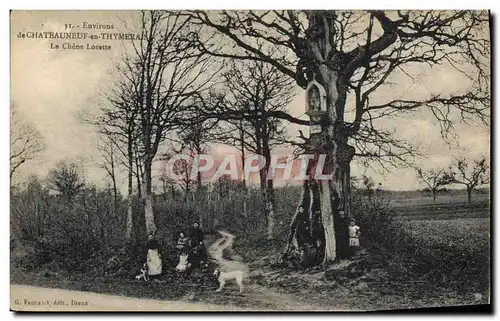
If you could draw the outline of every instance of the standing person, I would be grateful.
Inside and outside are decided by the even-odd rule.
[[[196,247],[198,245],[200,241],[204,241],[204,235],[202,230],[197,222],[195,222],[191,228],[189,234],[189,236],[191,240],[191,245],[192,247]]]
[[[148,237],[148,241],[146,242],[147,258],[148,276],[153,279],[157,279],[161,275],[162,271],[162,264],[160,251],[160,247],[158,242],[153,234],[149,234]]]
[[[360,228],[356,223],[355,219],[351,219],[349,227],[349,243],[350,255],[352,256],[356,252],[360,245],[359,238],[361,233],[360,232]]]

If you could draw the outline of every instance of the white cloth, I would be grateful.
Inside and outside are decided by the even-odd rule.
[[[349,237],[352,238],[359,238],[360,231],[360,227],[356,225],[352,226],[349,226]]]
[[[181,254],[179,258],[179,262],[177,266],[176,265],[176,270],[180,272],[183,272],[187,270],[188,264],[188,260],[187,262],[188,256],[187,254]]]
[[[356,225],[352,225],[354,226],[349,226],[349,246],[352,247],[359,247],[360,245],[359,239],[360,231],[360,227]]]
[[[349,238],[349,246],[352,247],[358,247],[360,246],[359,239],[360,238]]]
[[[148,252],[147,257],[148,275],[155,276],[153,275],[158,275],[162,273],[162,264],[161,259],[159,253],[157,249],[149,249]]]

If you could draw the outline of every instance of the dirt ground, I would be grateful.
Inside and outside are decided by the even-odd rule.
[[[88,292],[75,291],[28,286],[18,285],[11,285],[11,310],[16,311],[124,311],[238,311],[242,308],[224,305],[215,305],[196,303],[190,303],[179,301],[168,301],[134,298]]]
[[[185,310],[194,311],[215,311],[240,311],[247,310],[270,311],[368,311],[394,309],[423,308],[477,304],[484,304],[488,302],[487,293],[452,293],[447,291],[428,293],[423,293],[415,288],[412,292],[413,284],[403,284],[397,280],[387,283],[383,270],[372,269],[369,273],[357,276],[347,275],[353,271],[351,261],[342,261],[326,270],[321,270],[302,272],[262,270],[256,263],[252,268],[250,276],[246,281],[245,292],[239,293],[236,283],[228,283],[222,292],[216,293],[217,285],[215,279],[203,285],[188,279],[144,283],[146,282],[113,278],[97,278],[89,279],[82,275],[50,275],[14,272],[11,276],[12,289],[11,300],[12,309],[30,308],[47,310],[47,306],[14,306],[15,299],[22,300],[41,295],[42,299],[48,294],[56,299],[60,293],[65,302],[74,294],[75,300],[81,299],[90,303],[88,306],[64,306],[55,308],[85,308],[103,311],[116,309],[121,311],[134,309],[152,311],[156,310],[169,311]],[[36,287],[31,295],[31,287],[25,287],[18,284],[29,284]],[[337,273],[342,276],[332,279],[331,275]],[[99,299],[99,295],[111,295],[107,303],[108,296]],[[85,300],[85,293],[101,293],[91,294]],[[53,289],[65,289],[61,293]],[[67,289],[79,292],[66,291]]]

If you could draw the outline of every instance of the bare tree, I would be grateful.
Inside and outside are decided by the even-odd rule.
[[[166,138],[170,134],[177,129],[191,97],[198,94],[211,80],[213,73],[212,58],[194,54],[194,49],[186,45],[184,40],[187,23],[187,19],[174,12],[149,11],[142,12],[139,33],[142,37],[138,42],[133,44],[133,55],[124,57],[123,64],[126,74],[126,79],[132,84],[133,106],[137,111],[137,128],[140,141],[138,148],[138,153],[142,163],[142,198],[144,206],[147,233],[153,233],[157,230],[154,219],[152,199],[152,176],[151,169],[160,145]]]
[[[198,120],[186,125],[181,126],[178,132],[178,140],[171,141],[177,143],[178,148],[173,147],[169,148],[179,154],[183,153],[189,158],[176,161],[174,168],[175,174],[183,178],[175,180],[167,178],[167,184],[170,180],[171,188],[173,188],[172,182],[178,184],[184,193],[184,201],[187,197],[192,196],[193,200],[199,199],[202,195],[201,191],[202,185],[202,174],[199,170],[195,172],[196,177],[193,179],[193,165],[199,161],[198,156],[209,151],[209,147],[208,143],[214,139],[214,130],[218,128],[218,124],[217,120],[211,119],[202,119],[199,112],[203,103],[198,100],[194,100],[187,118]],[[198,222],[202,226],[204,222],[203,211],[199,211]],[[197,188],[193,191],[194,184]],[[167,159],[171,156],[165,155]],[[162,183],[165,184],[165,178]]]
[[[466,187],[468,199],[468,203],[471,204],[471,196],[473,190],[477,187],[486,184],[490,183],[489,174],[489,165],[485,156],[480,157],[480,158],[473,161],[470,161],[464,158],[456,159],[452,171],[453,182],[458,184],[465,185]]]
[[[221,11],[217,12],[193,11],[185,12],[196,30],[191,35],[191,39],[205,54],[232,59],[264,61],[293,79],[303,88],[315,79],[325,90],[327,113],[319,123],[323,131],[310,136],[309,150],[327,155],[326,171],[333,174],[334,180],[317,182],[313,180],[304,182],[304,193],[294,217],[305,217],[292,224],[287,252],[293,250],[302,251],[306,248],[314,248],[312,264],[325,264],[348,253],[347,221],[350,214],[350,164],[354,156],[369,158],[383,164],[391,164],[395,160],[407,162],[412,160],[416,148],[380,125],[379,120],[405,115],[420,109],[426,109],[439,121],[443,138],[447,139],[453,132],[453,115],[459,114],[464,121],[478,120],[488,124],[490,100],[489,93],[489,16],[487,11],[315,11]],[[413,77],[415,67],[445,65],[462,73],[467,89],[461,92],[445,93],[430,93],[415,99],[389,99],[384,101],[378,94],[383,88],[387,89],[395,75]],[[298,231],[315,224],[311,221],[322,220],[322,229],[304,232],[308,236],[297,240]],[[295,123],[305,125],[310,124],[285,112],[269,113]],[[352,122],[346,119],[347,101],[354,102],[354,116]],[[296,215],[304,209],[312,215]]]
[[[37,129],[30,123],[20,118],[19,114],[17,113],[15,105],[11,105],[11,129],[10,134],[10,178],[12,179],[14,173],[21,165],[30,160],[33,160],[38,154],[44,150],[45,146],[43,138]]]
[[[113,212],[116,214],[118,203],[118,193],[117,180],[116,173],[118,165],[118,157],[116,149],[116,143],[113,141],[111,136],[103,135],[100,144],[98,145],[98,149],[101,154],[101,161],[96,163],[96,166],[101,169],[104,170],[111,181],[111,186],[113,193]]]
[[[432,194],[433,202],[435,202],[438,194],[443,188],[443,187],[448,185],[453,182],[453,178],[447,169],[437,169],[423,170],[422,168],[416,167],[415,169],[418,176],[421,182],[425,184],[431,193]]]
[[[105,146],[106,153],[110,153],[107,148],[113,148],[113,155],[118,155],[119,165],[123,165],[127,170],[127,216],[125,230],[126,241],[130,241],[132,237],[133,227],[133,206],[132,206],[134,194],[133,188],[135,175],[137,178],[139,160],[137,154],[136,144],[138,143],[137,134],[137,117],[138,113],[133,100],[134,84],[129,82],[127,78],[127,70],[118,64],[117,68],[119,76],[112,89],[106,95],[106,104],[101,105],[99,109],[99,114],[94,116],[83,116],[83,121],[90,123],[96,127],[99,132],[112,146]],[[137,188],[140,192],[140,184],[138,183]],[[118,153],[115,153],[115,148]]]
[[[208,143],[215,140],[215,131],[219,125],[217,121],[218,120],[202,118],[200,112],[203,102],[196,100],[192,103],[191,109],[192,110],[187,117],[198,121],[191,122],[191,124],[182,126],[178,132],[179,142],[180,147],[178,150],[179,152],[183,150],[189,150],[190,154],[199,155],[207,152],[209,149]],[[201,188],[202,184],[201,172],[197,172],[196,181],[198,191]]]
[[[185,158],[176,160],[171,169],[173,173],[176,177],[171,177],[168,171],[163,172],[159,179],[161,181],[164,195],[166,195],[169,188],[172,194],[172,198],[175,199],[175,187],[178,186],[182,192],[184,200],[187,200],[190,195],[194,199],[200,196],[202,184],[202,175],[200,171],[192,172],[196,169],[194,165],[198,161],[197,156],[206,153],[209,148],[208,144],[212,137],[212,131],[217,125],[216,121],[207,119],[203,121],[194,121],[187,125],[182,125],[177,132],[177,138],[171,138],[167,147],[168,152],[165,152],[157,159],[166,165],[175,154],[182,154]],[[192,109],[187,118],[195,119],[199,119],[197,105],[193,103]],[[198,219],[201,225],[203,221],[202,211]]]
[[[236,130],[223,137],[226,142],[234,141],[235,145],[239,145],[243,156],[246,150],[252,153],[263,156],[265,164],[259,172],[261,192],[264,200],[263,207],[263,212],[268,221],[268,238],[272,239],[274,235],[275,219],[275,207],[273,179],[267,177],[271,162],[271,149],[285,139],[285,130],[282,119],[266,114],[270,111],[280,112],[284,110],[294,97],[293,80],[282,73],[272,66],[260,61],[237,61],[231,63],[224,75],[225,94],[223,115],[242,114],[241,118],[237,120],[227,120]]]

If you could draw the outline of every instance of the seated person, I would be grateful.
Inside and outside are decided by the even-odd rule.
[[[181,252],[186,252],[188,251],[189,243],[189,238],[186,236],[185,236],[184,232],[180,232],[179,237],[177,243],[175,247],[177,249]]]
[[[190,255],[192,259],[193,262],[198,265],[202,266],[207,263],[208,259],[208,254],[203,241],[199,241],[198,245],[194,246],[191,251]]]

